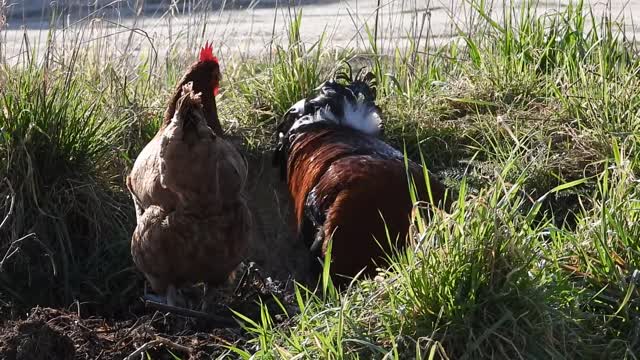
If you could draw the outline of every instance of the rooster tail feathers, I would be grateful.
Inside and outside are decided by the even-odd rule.
[[[273,154],[272,165],[281,168],[281,176],[286,177],[286,166],[290,137],[295,133],[303,132],[307,126],[314,125],[328,124],[348,127],[366,134],[376,136],[382,132],[382,124],[381,109],[375,104],[376,94],[376,78],[373,73],[366,71],[364,67],[359,69],[354,77],[352,66],[347,62],[335,72],[333,79],[325,82],[315,90],[319,93],[314,97],[300,100],[289,108],[278,125],[275,134],[276,148]]]
[[[325,82],[320,88],[321,95],[309,101],[318,104],[316,111],[317,116],[323,117],[340,125],[347,126],[370,135],[379,135],[382,129],[381,109],[375,104],[377,89],[376,76],[364,67],[359,68],[355,75],[352,67],[349,62],[344,61],[337,69],[332,80]]]
[[[341,81],[347,84],[347,88],[353,93],[355,97],[362,96],[368,101],[375,101],[377,93],[377,82],[375,74],[367,70],[366,67],[361,67],[354,77],[353,74],[353,69],[350,63],[344,61],[341,66],[337,69],[334,75],[334,79],[337,81]]]
[[[333,122],[339,125],[349,127],[369,135],[378,136],[382,129],[381,109],[375,103],[376,94],[375,77],[372,73],[362,76],[362,68],[355,79],[351,79],[351,74],[344,72],[337,75],[336,78],[326,82],[322,85],[321,95],[309,101],[315,104],[315,121],[323,121]],[[349,81],[345,86],[337,81],[337,79],[346,79]]]

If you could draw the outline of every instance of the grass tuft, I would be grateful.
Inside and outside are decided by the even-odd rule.
[[[2,230],[0,253],[5,254],[1,264],[0,283],[4,290],[26,305],[37,303],[68,304],[80,294],[99,301],[115,294],[119,279],[129,278],[131,274],[112,274],[114,268],[125,269],[130,263],[128,256],[128,239],[132,221],[127,197],[122,188],[121,168],[125,163],[121,156],[123,139],[128,125],[127,119],[107,116],[101,96],[84,87],[79,79],[48,69],[31,65],[23,70],[1,74],[7,83],[0,92],[0,116],[2,167],[0,176],[3,180],[2,196],[13,200],[13,205]]]

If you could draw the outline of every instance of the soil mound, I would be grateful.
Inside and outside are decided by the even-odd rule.
[[[276,322],[289,321],[278,304],[284,304],[287,314],[292,315],[297,312],[294,302],[293,284],[289,282],[283,283],[264,276],[260,270],[251,263],[241,273],[234,283],[223,289],[215,289],[207,296],[212,303],[207,312],[208,317],[199,318],[169,311],[157,311],[153,307],[135,306],[139,310],[122,319],[108,319],[97,315],[83,316],[84,306],[77,303],[66,309],[33,308],[26,318],[7,321],[0,327],[0,360],[95,360],[126,359],[133,354],[136,360],[145,353],[154,360],[175,360],[174,355],[183,360],[209,359],[228,353],[227,346],[240,345],[248,340],[239,320],[234,320],[233,309],[256,321],[260,321],[260,303],[264,304],[275,317]],[[199,288],[193,287],[191,296],[202,298]]]
[[[9,329],[0,334],[0,358],[8,360],[64,360],[73,359],[75,355],[75,350],[73,342],[69,337],[59,330],[51,326],[43,320],[39,313],[34,313],[30,318],[24,321],[19,321],[11,324]]]

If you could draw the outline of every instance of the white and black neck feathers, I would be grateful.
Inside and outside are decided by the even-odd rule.
[[[336,77],[346,80],[346,85],[339,83],[334,79],[327,81],[318,88],[319,92],[317,96],[300,100],[291,107],[284,116],[283,120],[277,127],[278,144],[273,157],[274,165],[284,167],[288,156],[289,148],[297,136],[316,129],[329,127],[338,129],[342,127],[350,129],[366,135],[376,137],[380,135],[382,130],[381,109],[375,104],[376,92],[374,74],[368,73],[363,77],[357,77],[354,81],[349,75]]]
[[[381,130],[382,121],[380,111],[375,102],[375,94],[369,86],[361,81],[355,81],[346,86],[338,83],[334,79],[324,83],[320,88],[320,94],[314,98],[301,100],[292,106],[287,114],[290,127],[285,132],[281,131],[282,135],[302,131],[306,125],[314,124],[322,124],[344,126],[359,131],[368,135],[377,136]]]

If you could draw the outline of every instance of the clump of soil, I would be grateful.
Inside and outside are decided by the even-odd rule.
[[[135,353],[135,360],[140,359],[140,354],[146,353],[154,360],[175,360],[172,354],[184,360],[210,359],[228,352],[226,346],[243,344],[248,338],[239,321],[233,318],[232,309],[260,322],[260,302],[268,307],[275,321],[288,321],[274,298],[284,305],[289,316],[296,313],[292,284],[275,281],[263,275],[262,271],[253,264],[247,264],[230,287],[214,290],[209,299],[212,303],[208,308],[209,315],[216,315],[213,319],[184,316],[177,313],[157,311],[150,307],[139,306],[140,311],[120,320],[106,319],[99,316],[82,316],[83,305],[75,304],[68,309],[34,308],[26,318],[5,322],[0,328],[0,360],[45,360],[124,359]],[[215,319],[225,319],[224,323]],[[138,351],[142,346],[146,350]]]
[[[70,338],[60,331],[50,326],[43,320],[36,316],[25,321],[14,323],[11,329],[0,334],[0,358],[8,360],[61,360],[74,359],[75,351],[74,345]]]

